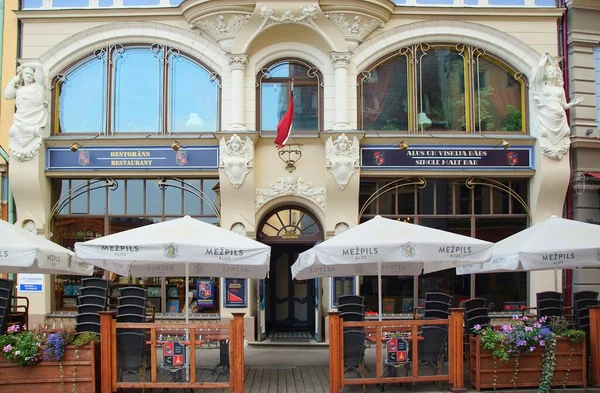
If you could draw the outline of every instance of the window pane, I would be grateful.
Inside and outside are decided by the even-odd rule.
[[[284,62],[269,69],[269,73],[271,78],[279,78],[300,77],[304,77],[308,78],[308,68],[303,65],[295,63]]]
[[[390,215],[396,215],[396,190],[385,189],[389,191],[380,194],[376,201],[378,205],[378,209],[377,214]],[[382,186],[386,183],[380,183],[379,186]]]
[[[67,75],[64,83],[59,84],[60,92],[58,106],[58,114],[61,133],[105,133],[106,93],[106,63],[100,59],[92,59],[85,62]]]
[[[207,71],[192,61],[182,56],[175,57],[171,54],[170,59],[171,69],[170,132],[187,132],[218,131],[218,90],[217,83],[211,82]]]
[[[414,305],[413,291],[414,287],[414,281],[413,277],[405,276],[400,276],[396,277],[390,276],[383,276],[381,291],[384,302],[389,308],[382,313],[387,314],[391,314],[412,313]],[[361,278],[360,290],[360,294],[365,297],[365,311],[374,312],[378,312],[378,293],[379,293],[377,276],[365,276]]]
[[[152,181],[146,181],[146,188],[145,186],[146,194],[146,215],[162,215],[163,209],[163,191]]]
[[[407,60],[405,56],[397,56],[387,61],[383,64],[372,70],[368,77],[362,81],[362,130],[408,130],[408,115]]]
[[[426,52],[421,59],[421,63],[417,73],[418,77],[418,112],[417,116],[419,129],[432,131],[455,130],[465,130],[464,62],[462,56],[455,52],[448,49],[437,49]]]
[[[521,83],[513,77],[513,73],[509,73],[505,69],[490,61],[483,58],[479,58],[478,62],[476,62],[474,71],[476,76],[474,90],[476,93],[474,98],[475,104],[475,115],[476,130],[487,131],[522,131],[521,90]]]
[[[452,307],[458,307],[461,301],[468,300],[470,297],[470,275],[456,275],[456,269],[447,269],[447,270],[430,273],[419,276],[419,304],[425,301],[427,292],[441,292],[448,295],[452,295]]]
[[[436,212],[438,215],[447,214],[453,214],[452,206],[453,200],[453,193],[454,183],[451,181],[436,180]]]
[[[195,189],[186,185],[186,189],[189,189],[190,191],[183,191],[184,199],[184,214],[192,216],[201,214],[201,201],[198,195],[198,191],[194,190]],[[201,180],[186,180],[186,182],[197,189],[201,190]]]
[[[62,180],[60,184],[61,184],[59,198],[60,199],[67,195],[70,187],[70,183],[69,180]],[[67,201],[61,200],[62,206],[62,208],[56,213],[59,214],[69,214],[69,212],[70,204],[68,200]]]
[[[205,199],[207,196],[209,200],[218,208],[217,203],[216,193],[213,189],[217,184],[219,180],[203,180],[203,191],[205,195]],[[211,216],[216,214],[210,204],[210,203],[203,199],[202,204],[202,214]]]
[[[262,130],[275,131],[280,120],[287,111],[288,97],[288,85],[286,81],[285,83],[263,83],[261,86],[261,126]]]
[[[116,190],[109,190],[108,193],[109,203],[108,207],[109,211],[109,214],[125,214],[125,180],[116,180],[118,186]]]
[[[376,192],[377,186],[375,181],[361,181],[360,187],[359,204],[359,209],[362,209],[369,198]],[[363,215],[367,215],[376,214],[376,201],[371,202],[363,213]]]
[[[294,88],[294,109],[293,130],[319,130],[318,113],[319,104],[318,93],[318,85],[300,85],[296,84]],[[286,95],[285,107],[287,108],[287,97]]]
[[[427,226],[428,227],[438,229],[449,232],[466,236],[471,236],[471,222],[469,218],[421,218],[419,221],[419,225]]]
[[[172,187],[165,187],[165,215],[173,215],[182,216],[182,192],[183,192],[180,188]],[[179,187],[183,187],[182,186],[181,182],[171,182],[171,184],[175,184]]]
[[[160,132],[162,92],[162,50],[154,55],[150,49],[134,48],[127,48],[121,56],[113,54],[114,59],[116,56],[114,78],[115,99],[114,110],[114,132],[140,132],[153,133]]]
[[[90,195],[90,214],[106,214],[106,196],[107,188],[104,186],[105,182],[94,182],[94,184],[91,184]]]
[[[398,189],[398,214],[402,214],[411,215],[415,214],[415,201],[414,194],[415,186],[405,186],[407,187],[402,187]]]
[[[418,214],[434,214],[434,193],[435,181],[428,181],[424,189],[419,188],[418,193],[419,193],[418,210]]]
[[[511,188],[520,196],[523,201],[527,204],[529,203],[528,198],[528,182],[525,180],[512,180],[511,183]],[[512,197],[511,199],[512,203],[512,214],[527,214],[527,210],[516,198]]]
[[[71,214],[88,214],[88,193],[87,180],[72,180],[71,183],[72,190],[71,191]]]
[[[475,186],[474,190],[474,194],[475,202],[474,200],[475,208],[475,214],[491,214],[490,199],[490,187],[480,186]]]
[[[144,201],[143,197],[144,193],[144,180],[127,180],[127,215],[139,215],[144,214]]]
[[[463,180],[460,184],[456,184],[454,189],[456,193],[456,207],[455,214],[472,214],[471,205],[471,190],[465,185]]]
[[[493,193],[493,214],[509,214],[509,195],[504,191],[499,190],[494,188]]]

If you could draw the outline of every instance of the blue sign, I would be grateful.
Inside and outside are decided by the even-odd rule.
[[[42,292],[42,284],[20,284],[19,287],[19,291],[34,292]]]
[[[225,286],[224,307],[232,308],[239,307],[247,307],[247,280],[243,279],[225,278]]]
[[[395,146],[369,146],[361,147],[360,165],[363,170],[454,170],[528,170],[534,169],[533,147],[523,146],[505,149],[501,147],[494,148],[478,146],[440,146],[412,145],[407,149],[403,150]]]
[[[200,308],[210,308],[214,307],[214,283],[213,279],[209,278],[207,279],[201,279],[197,280],[196,286],[197,300],[197,306]]]
[[[74,152],[65,147],[47,149],[47,156],[46,169],[51,171],[80,170],[130,170],[134,169],[151,170],[217,170],[219,160],[219,151],[217,146],[184,147],[179,150],[175,151],[169,147],[97,147],[81,148]]]

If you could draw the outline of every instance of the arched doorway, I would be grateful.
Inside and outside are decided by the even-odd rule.
[[[274,341],[303,340],[318,339],[322,336],[318,296],[319,282],[315,280],[292,281],[290,268],[297,258],[298,254],[310,248],[324,239],[323,229],[318,220],[314,215],[304,208],[296,206],[284,206],[275,209],[265,215],[258,228],[256,239],[272,247],[269,278],[258,283],[259,312],[258,325],[259,339],[264,339],[268,337]]]

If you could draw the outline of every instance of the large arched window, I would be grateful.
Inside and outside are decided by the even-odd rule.
[[[358,79],[359,91],[359,128],[366,131],[403,131],[411,133],[450,132],[480,133],[485,132],[525,132],[525,78],[499,59],[488,54],[484,50],[466,45],[436,45],[420,44],[405,48],[381,59],[360,74]]]
[[[129,133],[157,134],[188,133],[207,131],[218,131],[220,127],[219,111],[220,85],[216,74],[174,48],[154,44],[150,46],[127,46],[117,45],[97,50],[94,55],[74,65],[54,79],[53,87],[55,92],[54,113],[54,133],[59,134],[83,134],[87,133],[107,135]]]
[[[274,63],[262,69],[257,77],[257,101],[260,105],[257,111],[257,129],[268,132],[275,131],[280,120],[287,111],[291,87],[294,86],[294,106],[293,131],[322,131],[322,111],[323,93],[322,76],[316,67],[299,60],[283,60]]]

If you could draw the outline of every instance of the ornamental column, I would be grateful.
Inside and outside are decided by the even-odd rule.
[[[248,59],[247,54],[230,54],[229,59],[231,71],[231,121],[228,130],[233,131],[244,131],[246,130],[244,118],[244,83],[245,69]]]
[[[348,67],[350,59],[350,53],[344,52],[332,52],[330,53],[334,68],[335,74],[335,114],[333,130],[347,130],[351,128],[348,121]]]

